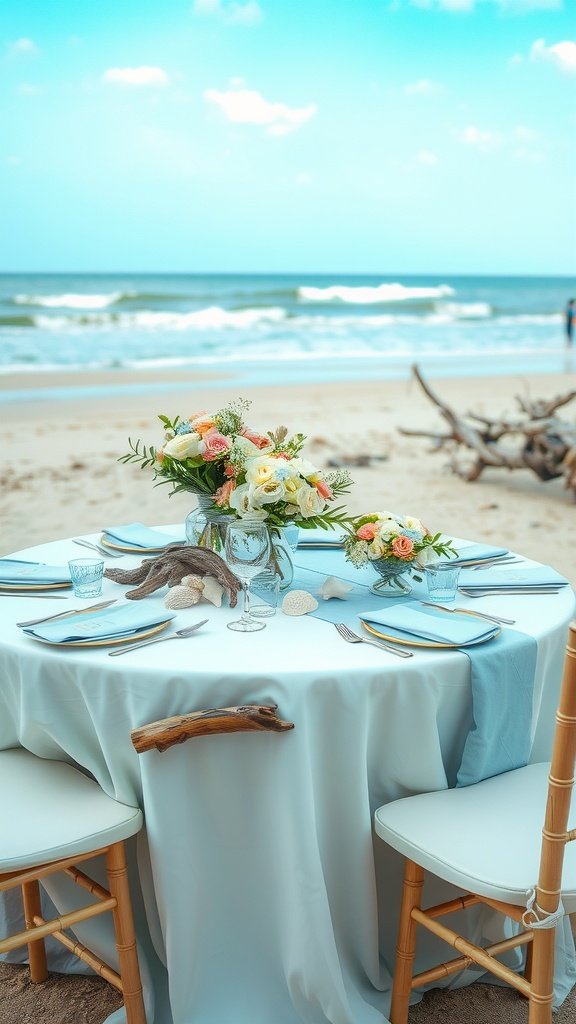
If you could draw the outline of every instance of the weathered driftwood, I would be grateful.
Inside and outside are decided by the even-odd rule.
[[[223,708],[209,709],[168,718],[143,726],[131,732],[132,743],[139,754],[154,748],[162,752],[175,745],[197,736],[246,731],[268,731],[283,732],[294,728],[293,723],[282,720],[276,714],[277,706],[244,705]]]
[[[549,400],[529,400],[515,396],[526,418],[494,420],[469,412],[464,419],[443,402],[424,379],[418,367],[414,365],[413,372],[424,392],[439,409],[451,430],[447,433],[429,432],[399,428],[401,434],[428,437],[433,440],[435,448],[450,447],[454,449],[451,464],[453,471],[468,481],[476,480],[486,467],[498,467],[510,470],[527,467],[544,481],[564,476],[566,486],[576,494],[576,424],[560,420],[555,414],[556,410],[576,397],[576,390]],[[476,458],[463,464],[460,458],[461,446],[474,453]]]
[[[241,588],[240,582],[217,553],[202,547],[176,544],[168,546],[160,555],[145,560],[136,568],[128,570],[117,568],[106,568],[104,575],[115,582],[123,584],[140,584],[133,590],[127,591],[125,596],[129,599],[137,600],[147,596],[166,585],[172,587],[180,584],[182,579],[187,575],[210,576],[215,578],[228,593],[230,606],[234,607],[237,602],[237,595]]]

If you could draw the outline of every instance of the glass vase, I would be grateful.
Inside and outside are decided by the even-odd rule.
[[[382,558],[370,561],[371,565],[379,575],[379,579],[371,586],[371,592],[379,596],[392,597],[402,597],[411,593],[412,588],[409,582],[403,578],[404,574],[411,571],[411,565],[399,563],[397,559],[390,559]]]
[[[213,507],[212,496],[204,494],[197,494],[198,507],[191,512],[186,518],[185,525],[186,540],[188,544],[207,548],[224,557],[224,548],[227,523],[234,521],[234,516],[220,512]]]
[[[297,533],[294,541],[294,530],[289,526],[285,528],[279,527],[270,527],[271,553],[269,566],[280,578],[279,590],[284,592],[291,586],[294,576],[294,565],[292,556],[295,542],[297,542]]]

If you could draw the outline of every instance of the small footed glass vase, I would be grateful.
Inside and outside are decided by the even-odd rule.
[[[378,596],[391,597],[404,597],[411,593],[412,585],[402,577],[411,571],[411,564],[401,563],[396,559],[381,558],[369,561],[371,565],[380,577],[371,587],[371,592]]]

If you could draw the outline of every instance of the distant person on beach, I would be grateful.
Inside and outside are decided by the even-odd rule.
[[[572,298],[568,301],[565,312],[565,320],[566,342],[567,347],[571,347],[573,343],[574,322],[576,315],[576,307],[575,309],[576,300]]]

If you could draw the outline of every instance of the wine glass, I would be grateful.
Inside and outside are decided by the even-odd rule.
[[[265,623],[258,621],[250,615],[249,600],[250,581],[261,572],[268,562],[271,550],[268,527],[260,520],[245,520],[227,524],[225,544],[226,561],[241,582],[244,596],[242,617],[227,624],[230,629],[237,631],[255,631],[265,628]]]

